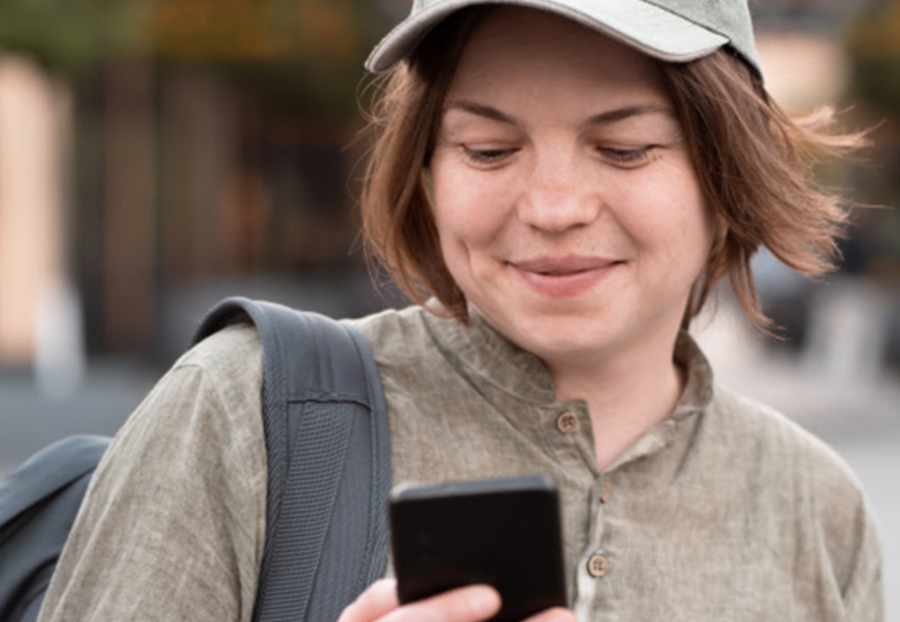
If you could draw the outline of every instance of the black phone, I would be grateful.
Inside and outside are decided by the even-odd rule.
[[[476,480],[426,485],[402,485],[391,491],[390,516],[393,559],[400,603],[412,602],[455,588],[478,583],[489,584],[499,591],[504,605],[493,622],[518,622],[549,607],[566,606],[566,584],[564,572],[558,495],[555,484],[549,477],[537,475],[498,479]]]

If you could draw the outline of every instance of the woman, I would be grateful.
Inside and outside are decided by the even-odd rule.
[[[357,320],[378,361],[388,405],[395,481],[463,479],[540,472],[552,475],[560,489],[571,609],[544,611],[536,620],[881,620],[880,554],[871,516],[857,482],[833,452],[780,415],[714,384],[708,364],[686,331],[718,281],[727,275],[750,321],[765,326],[752,287],[749,258],[761,245],[806,274],[825,271],[844,212],[810,183],[805,153],[852,143],[791,123],[768,99],[762,85],[744,0],[658,2],[516,2],[497,5],[447,0],[416,3],[412,15],[377,48],[369,67],[390,71],[373,124],[380,137],[372,155],[363,209],[370,248],[420,305]],[[265,464],[259,408],[259,343],[252,329],[237,326],[211,338],[183,358],[144,402],[119,436],[94,485],[45,602],[42,620],[127,619],[250,620],[264,533]],[[341,617],[341,622],[475,621],[492,616],[500,604],[494,590],[478,585],[399,607],[391,580],[374,583]]]

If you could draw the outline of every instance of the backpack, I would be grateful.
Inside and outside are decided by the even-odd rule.
[[[390,486],[390,452],[385,403],[377,370],[364,338],[353,328],[317,314],[296,311],[280,305],[232,297],[218,304],[201,323],[193,344],[231,324],[250,321],[257,327],[263,347],[263,412],[268,471],[265,544],[253,620],[260,622],[296,620],[335,622],[344,607],[384,572],[387,545],[386,502]],[[80,436],[67,438],[35,454],[0,484],[0,622],[34,622],[91,476],[111,439],[103,437]]]

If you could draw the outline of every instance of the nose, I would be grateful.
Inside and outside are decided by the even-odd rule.
[[[545,161],[536,163],[520,195],[518,211],[520,219],[530,227],[548,233],[560,233],[589,224],[598,217],[602,202],[598,189],[592,181],[592,175],[577,164],[577,158],[567,158],[562,161],[551,162]]]

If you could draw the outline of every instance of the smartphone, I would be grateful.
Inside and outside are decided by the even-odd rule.
[[[558,494],[554,483],[549,477],[536,475],[501,479],[476,480],[426,485],[401,485],[393,490],[390,499],[391,542],[400,603],[412,602],[455,588],[478,583],[489,584],[499,591],[504,604],[493,622],[518,622],[549,607],[566,606],[566,583],[564,574]]]

